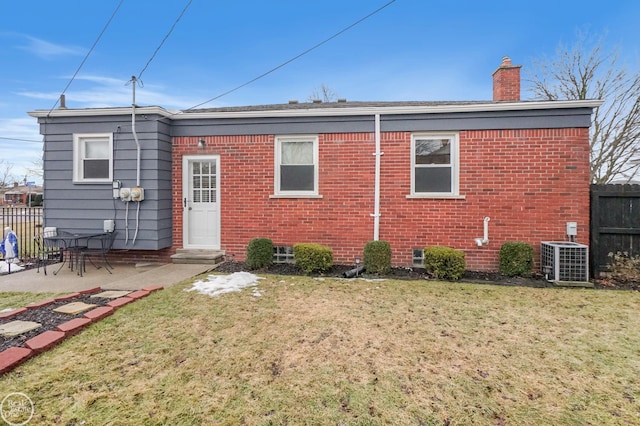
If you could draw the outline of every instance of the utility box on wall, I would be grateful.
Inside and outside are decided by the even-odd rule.
[[[586,282],[589,280],[588,253],[588,246],[573,242],[541,242],[541,260],[542,272],[548,276],[548,281],[569,282]]]

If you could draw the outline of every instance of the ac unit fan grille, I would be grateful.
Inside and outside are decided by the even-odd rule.
[[[543,273],[548,273],[550,280],[564,282],[588,282],[588,246],[571,242],[542,242],[541,249],[541,262]]]

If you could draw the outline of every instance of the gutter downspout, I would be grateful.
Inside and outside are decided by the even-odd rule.
[[[374,218],[374,233],[373,237],[374,241],[379,240],[380,216],[380,179],[381,157],[384,153],[380,151],[381,137],[380,114],[375,114],[375,151],[373,154],[375,157],[375,169],[374,192],[374,213],[370,215]]]

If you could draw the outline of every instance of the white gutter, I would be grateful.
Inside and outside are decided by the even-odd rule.
[[[374,213],[370,215],[374,218],[374,231],[373,240],[375,241],[379,240],[380,216],[380,179],[381,157],[384,153],[380,151],[381,145],[381,135],[380,114],[375,114],[375,151],[373,154],[375,157],[375,166],[374,189]]]
[[[180,120],[216,118],[290,117],[327,116],[363,116],[375,114],[386,115],[471,112],[514,111],[552,109],[587,108],[597,108],[604,102],[600,100],[577,100],[575,101],[549,101],[495,102],[460,104],[414,105],[395,106],[391,105],[367,106],[353,106],[318,108],[302,108],[290,109],[285,106],[281,109],[271,110],[257,108],[238,111],[234,110],[187,112],[165,109],[157,106],[137,108],[139,114],[157,114],[169,119]],[[30,116],[37,118],[50,117],[71,117],[117,115],[125,115],[130,114],[130,108],[112,108],[71,109],[39,110],[28,112]]]

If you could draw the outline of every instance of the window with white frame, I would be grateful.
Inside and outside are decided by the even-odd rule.
[[[458,134],[428,134],[412,134],[412,195],[458,195]]]
[[[108,133],[102,134],[74,134],[73,139],[73,182],[112,182],[113,147],[113,139],[112,134]]]
[[[318,140],[317,136],[288,136],[286,137],[276,137],[275,168],[275,194],[287,196],[306,196],[318,194]]]

